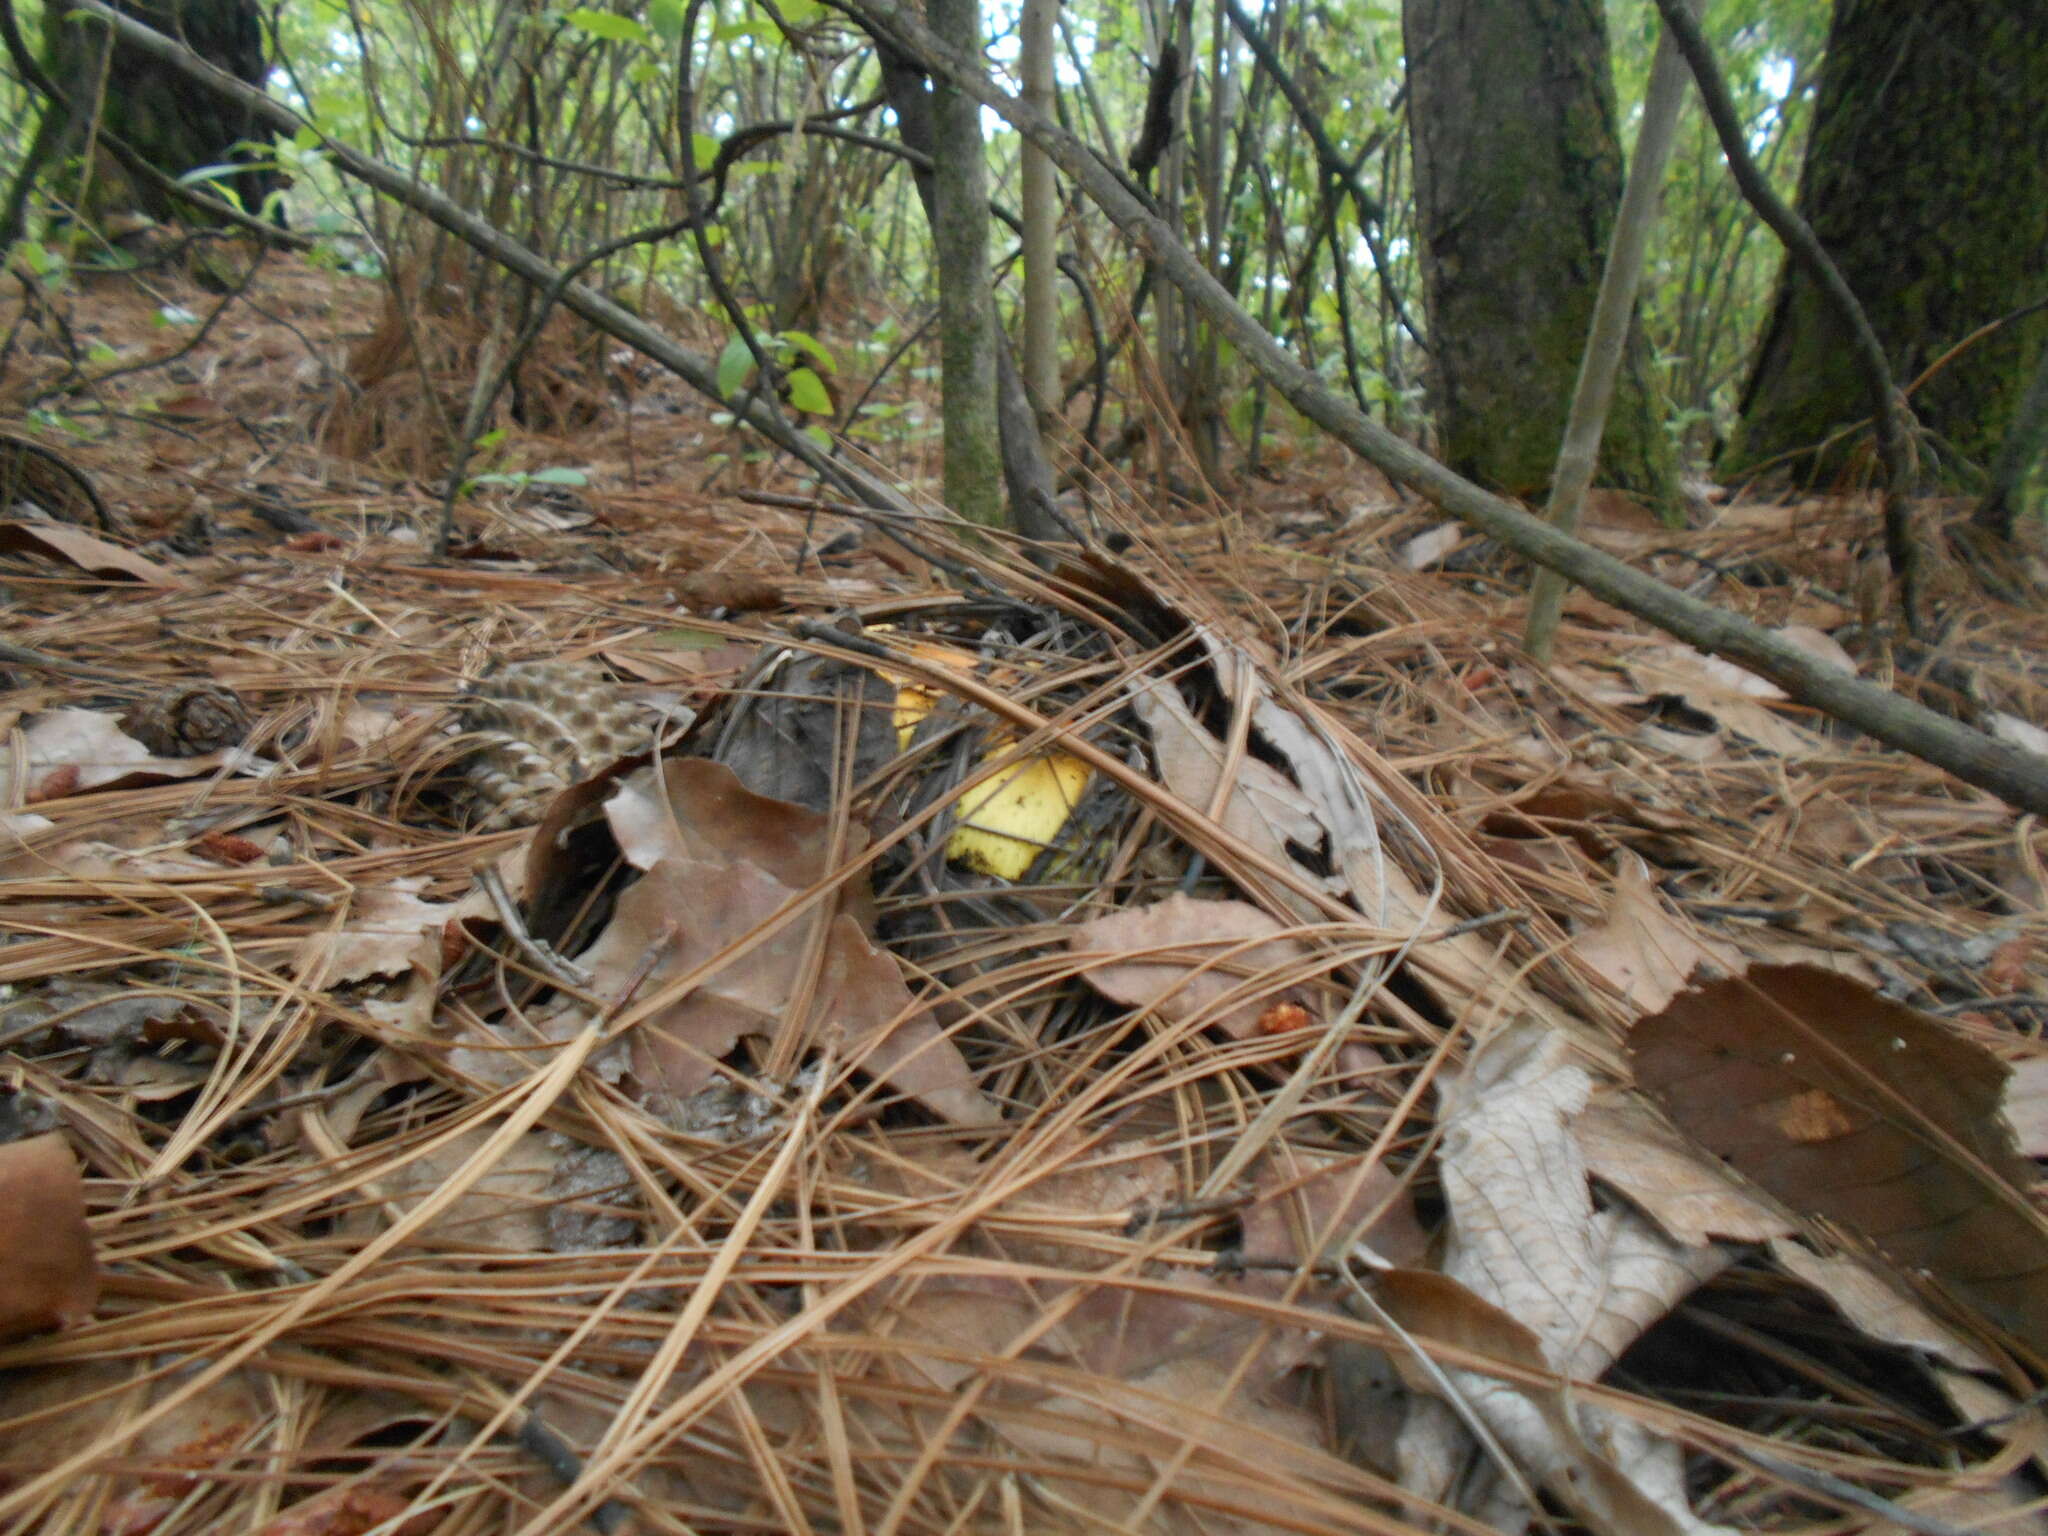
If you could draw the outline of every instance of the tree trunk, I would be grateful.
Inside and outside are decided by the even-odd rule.
[[[1055,483],[1033,409],[1004,332],[997,322],[993,299],[984,276],[977,286],[983,296],[988,337],[995,354],[996,417],[1003,473],[1014,529],[1028,538],[1048,542],[1062,541],[1068,536],[1055,511]],[[939,161],[934,99],[920,67],[878,37],[877,52],[887,98],[896,115],[903,143],[935,164]],[[912,176],[936,246],[939,238],[935,171],[917,167]]]
[[[1004,489],[996,406],[996,360],[988,276],[988,220],[985,162],[977,102],[948,82],[933,80],[931,93],[934,175],[933,235],[935,276],[939,291],[945,499],[951,510],[970,523],[993,527],[1004,524]],[[927,0],[927,16],[935,34],[972,57],[982,52],[978,0]]]
[[[1050,428],[1059,403],[1058,311],[1056,283],[1058,188],[1050,160],[1033,145],[1021,146],[1021,213],[1024,278],[1022,369],[1025,385],[1041,420]],[[1024,0],[1021,28],[1022,63],[1025,100],[1050,118],[1056,111],[1053,48],[1057,0]]]
[[[1405,0],[1404,27],[1424,290],[1432,345],[1432,404],[1440,435],[1440,457],[1460,473],[1513,495],[1534,496],[1547,485],[1561,440],[1623,180],[1604,14],[1600,0]],[[1675,458],[1640,337],[1632,337],[1602,452],[1601,480],[1669,502],[1675,497]]]
[[[1902,387],[1980,327],[2042,295],[2048,260],[2048,29],[2039,0],[1836,0],[1797,206],[1862,304]],[[1723,466],[1734,473],[1782,461],[1800,483],[1829,483],[1846,467],[1858,434],[1821,444],[1869,415],[1862,382],[1836,319],[1803,271],[1784,267]],[[1921,463],[1953,480],[1959,456],[1987,465],[2017,412],[2048,332],[2048,318],[2038,315],[1999,330],[1946,365],[1911,397],[1915,416],[1938,436]]]
[[[131,45],[115,43],[109,59],[104,27],[69,19],[70,5],[51,0],[44,13],[45,68],[68,100],[70,111],[46,103],[42,123],[0,213],[0,246],[26,232],[26,204],[35,179],[78,152],[92,123],[121,138],[151,165],[173,179],[193,170],[251,158],[238,144],[267,141],[268,133],[253,114],[159,66]],[[260,90],[269,74],[259,5],[252,0],[113,0],[118,8],[165,34],[180,37],[198,55]],[[193,216],[192,209],[152,182],[126,176],[111,160],[99,156],[59,188],[65,201],[91,215],[133,207],[158,220]],[[221,176],[208,189],[233,195],[248,214],[260,214],[265,196],[286,184],[275,169],[255,168]]]

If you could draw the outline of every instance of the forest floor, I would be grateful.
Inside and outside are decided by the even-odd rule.
[[[1093,486],[1086,515],[1114,548],[1047,572],[929,524],[840,515],[635,359],[552,333],[522,396],[553,428],[501,424],[440,558],[436,409],[462,410],[475,343],[456,314],[413,317],[447,400],[427,401],[377,285],[278,257],[230,304],[179,276],[79,278],[40,315],[0,302],[0,426],[17,433],[31,399],[90,430],[35,435],[90,476],[122,531],[0,524],[5,639],[75,670],[8,661],[0,871],[0,1371],[0,1530],[62,1532],[875,1531],[2048,1530],[2048,1421],[2033,1398],[2048,1351],[2048,1242],[2031,1158],[2048,1155],[2046,831],[1995,800],[1785,702],[1770,685],[1577,593],[1547,672],[1518,651],[1525,574],[1482,540],[1329,451],[1164,514],[1133,484]],[[1717,503],[1684,531],[1598,497],[1586,536],[1644,569],[1929,703],[2038,745],[2048,721],[2048,615],[1954,598],[1937,647],[1873,634],[1855,596],[1876,514],[1856,497]],[[937,440],[890,472],[929,486]]]

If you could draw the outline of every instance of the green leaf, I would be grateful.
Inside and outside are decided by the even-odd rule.
[[[528,477],[531,483],[581,487],[589,484],[588,473],[580,468],[564,466],[542,468],[532,472]]]
[[[698,170],[708,170],[714,162],[720,147],[720,141],[713,136],[699,132],[692,136],[693,154]]]
[[[778,0],[777,7],[785,25],[793,28],[807,25],[822,16],[826,9],[821,0]]]
[[[814,414],[831,415],[834,409],[831,398],[817,374],[809,368],[800,367],[790,371],[787,377],[789,403],[797,409]]]
[[[61,264],[59,259],[46,247],[36,241],[25,241],[19,245],[18,250],[33,275],[40,277],[47,276]]]
[[[473,446],[477,451],[484,451],[497,446],[504,441],[507,434],[507,429],[500,427],[485,433],[477,438]]]
[[[653,31],[665,42],[674,43],[680,39],[686,12],[685,0],[651,0],[648,12],[649,22]]]
[[[632,18],[609,12],[580,8],[566,12],[564,19],[569,26],[604,40],[645,45],[651,43],[651,34],[643,24]]]
[[[791,347],[807,353],[817,361],[824,373],[837,373],[836,364],[830,351],[808,333],[796,330],[785,330],[779,333],[781,339]]]
[[[251,168],[250,163],[228,163],[224,162],[197,167],[186,171],[177,177],[179,183],[187,185],[200,185],[213,182],[217,182]]]
[[[732,398],[754,366],[754,358],[744,339],[736,335],[730,339],[721,353],[716,370],[716,384],[721,398]]]

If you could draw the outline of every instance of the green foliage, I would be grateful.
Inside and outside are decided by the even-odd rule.
[[[632,18],[609,12],[580,8],[565,13],[564,20],[570,28],[604,40],[641,45],[651,44],[653,37],[648,28]]]
[[[735,133],[812,116],[818,126],[893,138],[871,45],[822,0],[706,0],[686,38],[687,0],[522,9],[486,0],[286,0],[276,11],[279,94],[319,127],[256,149],[290,177],[290,225],[319,239],[312,259],[367,278],[446,270],[480,313],[520,314],[516,287],[336,174],[320,142],[323,132],[400,165],[556,262],[680,215],[682,179],[710,168]],[[1210,0],[1197,0],[1184,46],[1184,130],[1151,183],[1155,196],[1208,267],[1300,357],[1398,427],[1420,428],[1425,357],[1402,326],[1422,309],[1403,103],[1401,7],[1392,0],[1301,0],[1274,10],[1242,0],[1362,192],[1386,207],[1369,246],[1357,208],[1327,176],[1288,104]],[[934,303],[924,217],[902,162],[810,129],[750,136],[721,179],[708,243],[764,346],[789,406],[825,418],[841,392],[851,433],[875,445],[920,443],[930,432],[931,340],[897,351]],[[1696,110],[1682,130],[1640,309],[1671,397],[1672,427],[1696,453],[1726,421],[1778,257],[1736,196]],[[1703,17],[1762,159],[1788,192],[1796,179],[1827,0],[1709,0]],[[1059,80],[1063,119],[1110,161],[1121,164],[1138,132],[1149,76],[1177,12],[1167,0],[1074,0],[1064,8]],[[1183,393],[1211,400],[1217,428],[1242,454],[1275,431],[1276,406],[1256,404],[1245,363],[1155,286],[1142,317],[1146,357]],[[719,316],[692,239],[622,249],[587,275],[598,286],[663,288],[684,314]],[[1097,213],[1070,207],[1061,249],[1079,254],[1112,339],[1135,289],[1141,266]],[[1657,32],[1649,0],[1608,0],[1617,90],[1627,138]],[[1019,138],[984,114],[992,199],[1016,204]],[[0,78],[0,159],[17,158],[36,117],[19,81]],[[691,335],[692,345],[716,347],[720,395],[739,400],[756,369],[744,343]],[[1154,409],[1126,342],[1111,373],[1109,418]],[[72,270],[60,242],[47,237],[18,246],[14,259],[48,287]],[[1091,365],[1078,294],[1063,283],[1065,372],[1078,379]],[[991,60],[1004,67],[1016,59],[1015,4],[982,7]],[[1016,298],[1001,225],[996,226],[999,310]],[[231,195],[227,162],[188,171],[187,179]],[[676,120],[683,62],[687,60],[693,117]],[[860,386],[840,389],[838,356],[847,356]]]

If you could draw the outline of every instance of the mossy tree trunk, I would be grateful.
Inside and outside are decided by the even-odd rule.
[[[251,158],[244,141],[267,142],[269,133],[248,110],[235,106],[123,43],[109,49],[106,28],[76,14],[64,0],[51,0],[44,10],[45,68],[69,101],[69,112],[46,102],[41,123],[0,215],[0,240],[26,233],[26,204],[35,180],[54,170],[53,188],[65,203],[90,215],[133,207],[158,220],[193,217],[193,210],[153,183],[124,175],[108,157],[73,165],[94,124],[126,141],[147,163],[174,179],[194,170]],[[261,9],[253,0],[109,0],[115,6],[157,30],[182,40],[198,54],[246,83],[262,88],[269,72]],[[285,184],[274,168],[254,167],[219,178],[208,190],[231,190],[247,213],[258,214],[268,193]]]
[[[1970,333],[2048,292],[2048,15],[2039,0],[1836,0],[1797,206],[1860,300],[1901,384],[1908,384]],[[1832,483],[1866,434],[1830,438],[1869,415],[1864,386],[1836,317],[1798,266],[1784,267],[1722,468],[1735,473],[1780,463],[1802,484]],[[1911,397],[1915,416],[1932,431],[1933,467],[1953,481],[1963,459],[1989,465],[2020,404],[2048,334],[2048,316],[2038,315],[2005,327],[1944,367]]]
[[[967,522],[993,527],[1005,522],[1005,499],[996,397],[996,355],[989,281],[986,170],[978,102],[950,83],[934,79],[931,92],[934,203],[932,222],[935,276],[939,291],[944,495],[948,506]],[[978,0],[925,0],[932,32],[964,54],[978,58],[982,51]]]
[[[1429,320],[1432,404],[1444,462],[1468,477],[1513,495],[1535,496],[1547,485],[1558,452],[1622,185],[1623,170],[1602,0],[1406,0],[1403,14],[1424,293]],[[1632,335],[1604,441],[1599,479],[1668,502],[1675,491],[1676,464],[1644,346]]]

